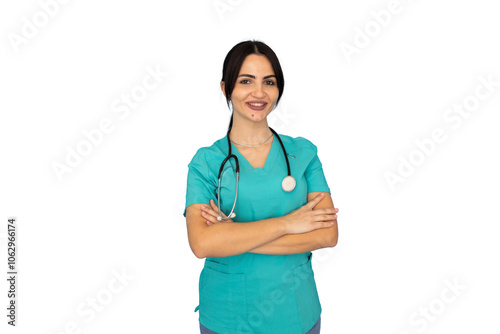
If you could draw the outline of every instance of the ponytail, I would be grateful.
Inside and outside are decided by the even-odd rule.
[[[233,124],[233,120],[234,110],[231,114],[230,120],[228,128],[228,133],[232,128]]]

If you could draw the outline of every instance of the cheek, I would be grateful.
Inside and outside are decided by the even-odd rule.
[[[242,103],[247,95],[247,94],[244,90],[240,89],[238,91],[234,90],[233,89],[232,100],[237,103]]]
[[[273,100],[277,100],[279,93],[279,91],[277,87],[275,85],[274,87],[270,87],[267,91],[268,96]]]

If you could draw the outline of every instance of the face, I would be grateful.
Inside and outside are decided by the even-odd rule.
[[[251,54],[246,57],[239,72],[232,94],[231,100],[234,110],[239,116],[255,122],[263,121],[273,109],[278,98],[279,92],[274,71],[270,62],[265,56],[261,55]],[[224,93],[224,84],[221,82],[221,87]]]

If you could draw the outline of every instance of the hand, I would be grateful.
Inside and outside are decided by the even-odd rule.
[[[321,193],[299,209],[293,211],[283,217],[286,223],[286,228],[287,234],[296,234],[309,232],[321,228],[326,228],[330,227],[335,223],[334,220],[338,217],[335,213],[339,210],[335,208],[324,208],[313,210],[313,209],[324,197],[324,193]]]
[[[232,219],[222,220],[220,221],[216,218],[219,217],[219,211],[218,207],[215,203],[215,201],[211,199],[210,202],[210,206],[206,206],[202,205],[201,208],[201,214],[206,220],[207,218],[206,224],[210,226],[216,223],[229,222],[233,223],[234,222]],[[223,213],[222,212],[223,218],[227,216]]]

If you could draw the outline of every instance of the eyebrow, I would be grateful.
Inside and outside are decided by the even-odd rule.
[[[246,74],[242,74],[237,77],[249,77],[255,79],[255,76],[254,75]],[[274,75],[270,75],[266,76],[262,79],[267,79],[272,77],[276,78],[276,76]]]

